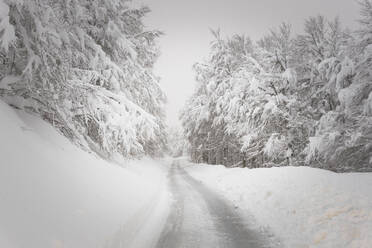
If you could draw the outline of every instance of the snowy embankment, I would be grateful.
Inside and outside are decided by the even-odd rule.
[[[120,166],[105,161],[92,154],[80,150],[57,132],[48,124],[33,116],[14,110],[0,100],[0,240],[0,247],[9,248],[55,248],[66,247],[70,248],[95,247],[117,248],[122,247],[151,247],[160,234],[168,209],[168,194],[166,188],[166,174],[161,164],[149,159],[145,160],[128,162],[122,161]]]
[[[280,239],[284,247],[293,248],[303,248],[308,247],[327,248],[331,247],[344,248],[372,248],[372,173],[359,174],[361,173],[338,174],[323,170],[305,167],[292,167],[249,169],[236,168],[228,169],[222,166],[200,165],[194,165],[188,162],[187,170],[192,176],[209,186],[218,190],[240,210],[243,216],[253,215],[261,226],[270,228],[273,233]]]

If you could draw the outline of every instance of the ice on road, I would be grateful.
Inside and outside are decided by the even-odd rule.
[[[243,222],[241,217],[233,207],[220,196],[193,178],[180,166],[179,161],[174,161],[169,173],[170,186],[174,199],[173,205],[163,232],[156,247],[159,248],[194,248],[201,247],[206,248],[211,247],[216,248],[220,247],[237,248],[255,248],[270,247],[262,232],[255,230],[250,230]]]

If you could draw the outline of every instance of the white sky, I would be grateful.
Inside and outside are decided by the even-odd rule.
[[[208,55],[209,45],[212,38],[208,28],[220,28],[223,35],[229,35],[237,33],[244,33],[256,41],[271,29],[280,25],[283,21],[291,23],[295,32],[301,32],[305,18],[319,14],[332,18],[339,16],[344,26],[355,28],[357,25],[356,21],[359,17],[359,6],[356,0],[181,0],[139,0],[150,7],[152,11],[145,20],[146,26],[162,30],[166,34],[159,40],[162,54],[156,65],[155,72],[162,78],[161,85],[168,97],[167,112],[167,123],[171,126],[179,125],[178,116],[181,109],[192,92],[195,84],[194,75],[192,65]]]

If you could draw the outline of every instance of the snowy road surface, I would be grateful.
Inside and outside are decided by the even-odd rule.
[[[193,178],[180,166],[178,161],[174,161],[169,173],[170,185],[174,200],[173,206],[162,234],[156,248],[195,248],[199,247],[204,248],[216,248],[220,247],[233,248],[253,248],[270,247],[263,234],[256,230],[249,230],[243,223],[241,217],[232,206],[217,194]]]

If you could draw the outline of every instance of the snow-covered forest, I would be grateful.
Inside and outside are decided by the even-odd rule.
[[[130,1],[103,1],[1,0],[0,95],[3,100],[15,108],[36,114],[50,123],[72,141],[87,150],[91,150],[107,158],[116,153],[129,157],[144,155],[160,155],[166,151],[179,155],[189,151],[193,161],[248,167],[268,167],[276,165],[309,165],[339,171],[362,171],[371,169],[372,137],[372,91],[370,70],[372,57],[371,43],[372,13],[371,1],[361,1],[360,29],[352,30],[344,28],[338,19],[330,20],[322,16],[307,17],[302,34],[293,34],[290,24],[284,23],[256,42],[244,35],[235,35],[224,39],[218,30],[211,31],[215,40],[211,44],[209,57],[194,66],[198,85],[182,111],[181,118],[187,143],[179,130],[165,127],[164,105],[166,98],[153,71],[154,64],[160,53],[156,39],[163,34],[159,31],[146,28],[142,18],[151,10],[147,7],[140,7]]]
[[[278,248],[372,248],[372,0],[362,0],[358,3],[347,0],[248,0],[186,0],[0,0],[0,248]]]
[[[372,2],[365,0],[360,3],[359,29],[355,30],[345,29],[338,18],[331,20],[319,15],[305,19],[303,31],[299,34],[292,33],[290,24],[284,23],[269,32],[256,43],[244,35],[236,35],[226,38],[221,35],[219,30],[212,30],[214,40],[211,45],[209,57],[193,66],[198,84],[193,94],[184,107],[181,117],[186,136],[191,146],[192,161],[232,166],[255,167],[270,167],[276,165],[308,165],[338,171],[363,171],[372,169],[372,18]]]
[[[163,107],[166,98],[152,69],[159,53],[156,41],[161,32],[144,27],[142,19],[150,10],[146,7],[138,7],[130,1],[112,0],[55,1],[51,0],[0,0],[0,49],[0,94],[3,100],[15,108],[34,113],[49,122],[71,140],[85,149],[92,150],[106,158],[116,153],[129,157],[145,154],[150,155],[160,155],[164,149],[166,140]]]

